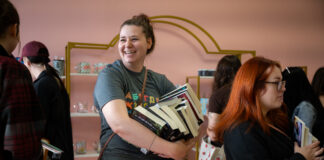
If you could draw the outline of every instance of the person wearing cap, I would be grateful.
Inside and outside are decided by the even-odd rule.
[[[34,87],[38,96],[45,114],[46,120],[45,130],[45,134],[44,138],[48,139],[51,144],[59,148],[64,151],[61,157],[62,160],[73,160],[73,147],[72,132],[70,112],[70,102],[69,97],[64,85],[57,72],[49,63],[50,62],[48,49],[43,43],[36,41],[31,41],[24,46],[22,50],[22,57],[21,59],[32,75],[34,80]],[[49,153],[50,158],[52,153]]]
[[[17,11],[13,5],[7,0],[1,0],[0,3],[0,159],[3,160],[37,160],[42,158],[42,150],[41,139],[44,133],[44,125],[45,123],[44,116],[32,84],[32,78],[29,72],[25,66],[17,61],[12,54],[13,51],[19,42],[19,16]]]

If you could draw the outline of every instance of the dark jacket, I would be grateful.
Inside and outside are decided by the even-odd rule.
[[[306,160],[302,155],[298,153],[294,153],[294,142],[290,138],[274,129],[270,128],[270,135],[266,134],[258,124],[249,129],[251,123],[247,122],[243,122],[231,130],[225,131],[224,136],[224,149],[226,156],[226,160]]]
[[[45,137],[49,140],[51,144],[63,150],[62,160],[73,160],[73,145],[72,132],[70,112],[70,104],[69,97],[64,87],[60,85],[59,81],[45,71],[43,71],[34,82],[34,87],[38,96],[42,106],[45,112],[46,120],[45,133]]]

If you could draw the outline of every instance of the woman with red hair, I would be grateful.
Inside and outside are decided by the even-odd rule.
[[[275,160],[292,159],[305,159],[309,160],[316,159],[320,159],[319,155],[323,152],[324,149],[319,147],[319,141],[304,147],[300,147],[295,143],[291,139],[288,135],[289,122],[286,113],[286,108],[283,104],[283,94],[285,90],[285,81],[282,81],[281,68],[278,62],[260,57],[254,57],[241,66],[236,75],[232,87],[232,89],[228,103],[223,112],[219,117],[215,130],[216,140],[224,143],[224,148],[227,160],[260,160],[271,159]]]

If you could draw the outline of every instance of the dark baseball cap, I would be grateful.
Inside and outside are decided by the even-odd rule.
[[[20,60],[21,62],[23,57],[49,57],[49,53],[47,48],[43,43],[37,41],[33,41],[26,43],[22,50],[22,54]]]

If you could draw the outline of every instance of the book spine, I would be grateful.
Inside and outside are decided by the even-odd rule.
[[[156,123],[148,117],[136,110],[134,110],[131,116],[131,118],[135,120],[144,126],[149,129],[157,135],[162,138],[170,141],[174,141],[180,139],[179,137],[181,137],[181,133],[178,129],[174,130],[166,123],[166,125],[162,126]]]
[[[184,122],[189,132],[188,134],[184,136],[184,140],[185,138],[186,140],[192,138],[193,138],[193,136],[191,132],[187,122],[186,121],[184,116],[181,111],[182,110],[177,110],[178,113],[181,118]]]
[[[194,104],[189,96],[187,92],[183,92],[185,93],[178,95],[178,98],[182,98],[186,99],[189,104],[189,108],[190,106],[191,108],[192,109],[195,116],[197,120],[199,125],[203,123],[203,117],[198,114],[200,114],[199,111]]]
[[[160,125],[156,123],[152,120],[136,110],[135,109],[131,115],[131,119],[132,118],[149,129],[153,132],[158,135],[160,135],[162,126],[160,126]]]

